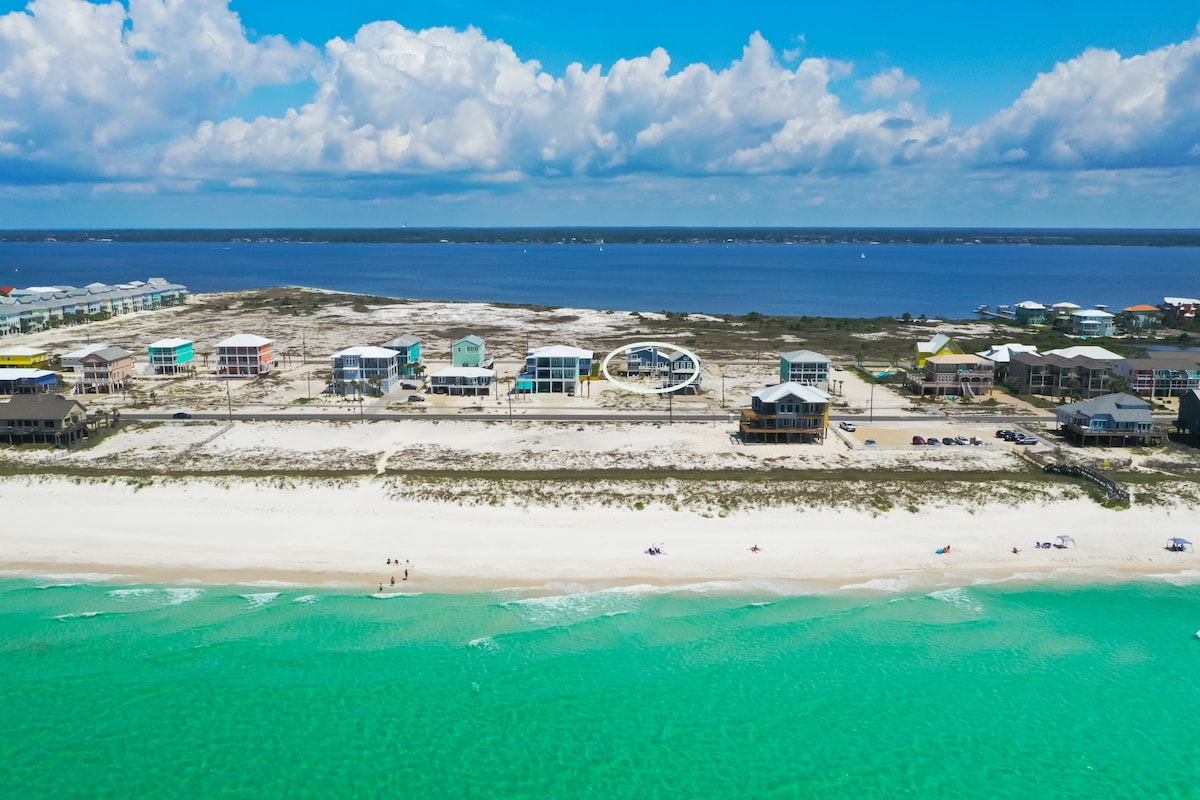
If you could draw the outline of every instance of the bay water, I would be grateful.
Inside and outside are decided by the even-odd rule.
[[[818,594],[794,594],[764,584],[603,589],[557,586],[463,595],[405,594],[379,596],[340,587],[129,585],[102,576],[9,576],[0,580],[0,783],[6,797],[101,798],[156,797],[819,798],[1197,797],[1200,793],[1195,714],[1200,705],[1199,575],[1114,582],[1022,579],[932,590],[881,584]]]
[[[1200,247],[851,244],[349,244],[165,242],[149,243],[96,242],[46,243],[0,242],[0,284],[20,287],[112,283],[163,276],[198,293],[293,285],[412,299],[532,304],[618,310],[868,317],[909,314],[956,319],[970,318],[975,307],[1033,300],[1047,304],[1069,301],[1087,308],[1100,303],[1117,310],[1140,303],[1158,304],[1166,296],[1200,297]]]

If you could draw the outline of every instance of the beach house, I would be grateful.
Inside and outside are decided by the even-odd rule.
[[[148,351],[149,367],[154,374],[175,374],[192,369],[195,357],[193,340],[178,338],[169,338],[157,341],[151,344]]]
[[[1080,309],[1070,314],[1067,330],[1068,334],[1080,336],[1084,338],[1098,336],[1112,336],[1115,332],[1115,315],[1100,309]]]
[[[1080,310],[1081,306],[1072,302],[1062,301],[1051,306],[1047,319],[1056,328],[1065,331],[1069,328],[1071,315],[1076,311]]]
[[[803,385],[813,386],[826,391],[829,387],[830,359],[824,355],[808,350],[801,349],[787,352],[781,354],[779,376],[782,383],[791,382]]]
[[[55,394],[19,395],[0,405],[0,441],[10,444],[38,443],[66,445],[87,435],[86,409],[79,401]]]
[[[80,359],[81,377],[74,388],[77,393],[104,393],[109,394],[124,389],[133,373],[133,353],[115,346],[110,346],[88,354]]]
[[[1047,320],[1049,312],[1045,305],[1029,300],[1015,304],[1014,309],[1015,321],[1021,325],[1026,325],[1045,324]]]
[[[1165,442],[1166,433],[1157,430],[1147,401],[1126,393],[1104,395],[1090,400],[1061,405],[1055,412],[1060,431],[1070,442],[1080,445],[1121,446],[1160,445]]]
[[[480,396],[489,394],[495,381],[495,371],[479,367],[463,367],[453,366],[430,373],[430,391],[435,394],[470,396]]]
[[[1161,324],[1163,313],[1158,307],[1146,304],[1139,304],[1124,308],[1119,317],[1118,323],[1125,331],[1132,332],[1141,331]]]
[[[1195,359],[1180,355],[1173,358],[1147,358],[1123,359],[1114,365],[1114,374],[1123,377],[1131,390],[1144,397],[1177,397],[1200,388],[1200,367]]]
[[[1003,381],[1008,377],[1011,358],[1018,353],[1037,353],[1036,346],[1016,343],[1007,343],[1000,345],[993,345],[986,350],[977,352],[976,355],[989,360],[993,365],[994,381]]]
[[[943,397],[950,396],[978,398],[990,396],[994,381],[994,365],[992,361],[977,355],[969,354],[946,354],[926,357],[923,373],[915,373],[910,376],[910,386],[913,392],[922,396],[931,395]]]
[[[671,354],[654,345],[641,345],[629,349],[626,354],[626,362],[621,374],[626,376],[655,377],[667,374],[670,370],[671,362]]]
[[[397,352],[397,373],[402,377],[410,377],[419,375],[426,370],[422,362],[422,350],[420,338],[410,334],[404,334],[382,344],[383,347]]]
[[[67,372],[78,373],[82,371],[81,359],[91,354],[111,346],[107,344],[90,344],[60,356],[59,363],[61,370]]]
[[[332,391],[343,396],[349,393],[379,395],[388,393],[395,387],[400,378],[399,367],[400,352],[389,348],[368,346],[355,346],[339,351],[331,356]]]
[[[275,364],[272,348],[273,340],[251,334],[238,334],[218,343],[215,348],[217,361],[217,375],[235,377],[255,377],[269,374]]]
[[[1113,371],[1113,361],[1100,359],[1084,354],[1063,355],[1061,351],[1049,351],[1045,354],[1029,353],[1017,353],[1011,357],[1008,372],[1008,385],[1018,393],[1065,397],[1094,398],[1108,393]]]
[[[22,346],[13,346],[0,349],[0,368],[50,369],[52,362],[52,357],[47,351],[41,348]]]
[[[916,366],[920,368],[924,367],[926,359],[931,356],[955,354],[960,356],[964,352],[958,344],[949,336],[945,334],[937,334],[927,341],[917,341],[916,346]]]
[[[451,349],[453,367],[491,368],[492,360],[488,355],[485,340],[475,335],[468,335],[454,342]]]
[[[58,387],[58,377],[55,372],[48,370],[24,368],[0,367],[0,395],[36,394],[55,391]]]
[[[752,392],[750,407],[742,409],[738,435],[743,443],[822,443],[828,423],[829,395],[816,387],[786,382]]]
[[[1175,424],[1180,431],[1192,434],[1200,434],[1200,390],[1192,389],[1180,397],[1178,417]]]
[[[593,361],[593,351],[562,345],[552,345],[529,350],[524,369],[516,378],[516,391],[530,393],[563,393],[574,396],[579,390],[581,379],[590,375]]]
[[[666,383],[661,386],[664,390],[675,386],[673,393],[689,395],[698,395],[702,387],[702,368],[698,358],[682,351],[671,354],[669,361],[669,370]]]
[[[1195,318],[1200,303],[1200,299],[1179,297],[1164,297],[1163,303],[1159,307],[1166,317],[1175,320],[1187,320]]]

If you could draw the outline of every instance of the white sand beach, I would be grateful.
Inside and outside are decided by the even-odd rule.
[[[14,479],[0,486],[4,496],[20,495],[33,503],[7,503],[6,523],[0,531],[0,562],[5,570],[119,574],[126,579],[218,583],[281,581],[312,585],[333,582],[372,588],[395,577],[404,591],[468,591],[565,583],[597,587],[643,583],[676,585],[694,582],[754,582],[786,592],[894,582],[919,586],[1074,572],[1087,580],[1200,570],[1200,557],[1164,550],[1165,538],[1185,522],[1185,514],[1162,510],[1109,511],[1088,500],[1069,500],[1038,508],[990,507],[934,510],[930,513],[771,509],[708,518],[663,507],[631,508],[478,507],[388,496],[368,479],[348,485],[283,488],[190,480],[151,486]],[[1035,549],[1034,539],[1054,541],[1058,532],[1071,532],[1077,547]],[[643,551],[660,542],[664,555],[649,556]],[[948,555],[934,552],[949,543]]]

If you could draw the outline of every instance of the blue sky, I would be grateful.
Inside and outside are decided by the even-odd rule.
[[[0,1],[0,228],[319,226],[658,225],[1200,227],[1200,8],[1191,3],[1010,2],[1006,4],[927,2],[636,3],[616,0],[599,7],[534,0],[517,4],[440,0],[309,4],[212,0],[140,0],[102,4],[79,0]]]

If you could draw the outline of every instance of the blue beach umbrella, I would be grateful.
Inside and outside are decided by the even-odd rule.
[[[1179,550],[1185,550],[1187,546],[1192,546],[1192,542],[1183,538],[1173,537],[1168,540],[1170,549]]]

